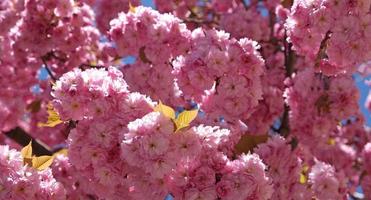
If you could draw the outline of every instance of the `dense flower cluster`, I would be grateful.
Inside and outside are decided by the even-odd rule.
[[[364,126],[368,120],[360,112],[359,95],[353,79],[365,79],[370,72],[371,0],[248,0],[219,0],[153,1],[157,10],[141,6],[140,0],[0,0],[0,132],[0,143],[8,146],[0,146],[0,199],[55,199],[59,200],[92,199],[106,200],[163,199],[170,195],[175,200],[249,200],[298,199],[339,200],[359,196],[356,191],[361,187],[365,199],[371,199],[371,129]],[[19,149],[31,136],[35,156],[42,152],[51,155],[43,167],[37,167],[29,149],[31,145],[19,152],[9,147]],[[371,91],[363,105],[371,111]],[[362,76],[351,76],[358,69]]]
[[[63,73],[72,67],[77,66],[84,62],[90,61],[95,59],[95,55],[90,52],[98,48],[99,33],[94,27],[94,14],[92,8],[85,4],[80,4],[71,0],[53,1],[48,1],[28,0],[25,5],[24,16],[15,27],[13,49],[14,47],[14,56],[25,59],[17,60],[19,65],[26,64],[31,65],[26,59],[27,57],[35,59],[32,66],[39,68],[42,63],[41,58],[52,61],[58,65],[53,65],[52,68],[57,72]]]
[[[344,190],[345,186],[346,188],[346,183],[343,178],[345,177],[343,177],[337,174],[336,174],[335,170],[332,166],[322,162],[317,162],[313,167],[310,173],[309,174],[309,181],[312,185],[313,192],[316,197],[320,200],[331,199],[342,199],[346,198]]]
[[[20,152],[11,149],[7,146],[0,146],[0,198],[3,199],[15,200],[22,199],[38,200],[39,199],[48,199],[65,200],[65,191],[63,185],[55,180],[52,173],[51,168],[43,171],[37,171],[34,169],[23,165],[23,159]]]
[[[310,146],[315,146],[328,141],[331,131],[335,129],[338,123],[345,119],[347,119],[358,114],[358,92],[350,76],[339,76],[335,78],[323,76],[323,75],[314,73],[313,69],[308,68],[299,72],[292,80],[289,87],[286,91],[287,102],[290,107],[290,111],[291,131],[301,142]]]
[[[241,155],[237,160],[229,160],[225,154],[219,150],[227,140],[230,133],[227,129],[218,129],[218,127],[198,126],[179,133],[173,134],[174,127],[170,119],[157,112],[153,112],[148,114],[142,118],[129,123],[128,128],[128,133],[124,133],[124,139],[122,143],[122,157],[126,160],[128,164],[138,168],[133,175],[128,174],[128,177],[135,177],[135,179],[144,180],[148,181],[146,185],[134,185],[134,192],[137,198],[142,199],[155,198],[160,199],[165,194],[170,192],[177,199],[195,199],[199,198],[210,199],[215,199],[218,197],[224,199],[258,199],[269,199],[272,193],[272,189],[269,179],[265,174],[265,166],[256,154]],[[144,192],[149,189],[153,190],[155,187],[158,193],[154,193]]]
[[[119,199],[123,194],[118,191],[126,191],[127,198],[139,199],[152,198],[163,198],[169,191],[176,197],[181,197],[189,195],[214,195],[208,199],[218,196],[227,199],[233,199],[243,191],[246,198],[258,197],[262,199],[268,199],[272,193],[266,191],[271,189],[269,178],[264,174],[265,166],[256,155],[245,155],[234,161],[227,158],[230,131],[211,127],[200,126],[175,134],[173,122],[158,112],[150,113],[143,117],[129,123],[126,130],[125,126],[129,121],[137,118],[150,110],[150,103],[137,93],[127,93],[121,73],[113,68],[106,69],[95,69],[83,71],[78,70],[65,74],[54,86],[55,106],[64,118],[71,118],[79,121],[76,128],[71,131],[69,139],[69,160],[80,176],[91,180],[90,190],[81,190],[85,193],[91,193],[101,198]],[[78,105],[89,105],[85,102],[114,105],[116,115],[114,118],[111,114],[88,112],[91,110],[96,111],[95,107],[85,106],[83,110],[72,107],[60,106],[65,103],[72,104],[71,99],[79,99]],[[245,187],[236,188],[236,181]],[[115,102],[121,102],[122,110]],[[151,193],[147,191],[155,189],[156,193]],[[118,143],[120,138],[124,139],[121,144]],[[219,181],[215,178],[218,173]],[[188,178],[181,174],[188,174]],[[101,192],[109,189],[110,192]],[[211,172],[215,176],[209,176]],[[146,184],[140,183],[145,180]],[[239,177],[238,181],[233,179]]]
[[[258,46],[255,42],[245,38],[238,40],[229,38],[229,34],[222,31],[197,29],[192,32],[192,44],[191,49],[188,54],[181,56],[173,63],[178,81],[179,87],[182,91],[185,98],[194,100],[201,103],[201,107],[207,114],[210,119],[218,119],[222,116],[228,123],[242,118],[247,118],[258,104],[258,100],[261,99],[262,92],[261,85],[261,76],[264,70],[263,67],[264,62],[257,51]]]
[[[99,32],[94,26],[94,16],[93,9],[88,5],[71,0],[51,1],[43,1],[33,0],[21,1],[1,1],[0,21],[2,29],[0,34],[1,66],[1,71],[0,80],[5,89],[1,91],[0,100],[1,107],[0,112],[0,129],[5,130],[9,130],[20,124],[23,119],[23,115],[33,115],[29,111],[28,107],[34,102],[42,100],[48,101],[51,95],[41,95],[40,93],[48,92],[50,85],[43,89],[35,89],[32,87],[40,88],[41,84],[38,74],[41,66],[46,67],[48,64],[52,74],[56,77],[83,63],[88,63],[104,57],[102,52],[98,54],[97,50],[102,48],[99,42]]]
[[[97,25],[98,29],[103,33],[106,33],[110,28],[110,21],[115,18],[117,17],[118,13],[122,12],[126,12],[129,11],[130,6],[138,6],[139,4],[139,0],[94,0],[97,1],[95,5],[97,10],[97,17],[96,15]]]
[[[53,87],[53,92],[52,94],[55,98],[53,102],[54,106],[58,111],[62,119],[80,120],[85,118],[98,117],[107,115],[110,111],[117,110],[118,103],[126,97],[129,92],[126,83],[122,78],[122,73],[112,67],[106,69],[90,69],[83,71],[79,69],[76,69],[63,75],[56,83]]]
[[[30,87],[38,82],[33,78],[36,74],[35,70],[30,68],[24,67],[24,69],[19,69],[14,63],[16,59],[12,56],[11,41],[0,37],[0,51],[2,52],[0,56],[1,71],[0,76],[0,84],[2,85],[2,89],[0,91],[0,130],[5,131],[9,130],[16,126],[21,120],[20,119],[24,112],[26,108],[28,103],[33,100],[34,95],[31,91]]]
[[[185,52],[189,47],[189,42],[190,32],[180,20],[172,15],[168,14],[162,14],[152,9],[140,6],[135,8],[135,11],[131,11],[127,13],[119,13],[119,16],[111,22],[110,36],[112,40],[116,45],[116,51],[119,56],[126,56],[131,55],[140,58],[145,62],[157,64],[164,64],[169,59]]]
[[[170,64],[170,60],[177,56],[186,52],[189,48],[190,32],[180,20],[169,14],[162,14],[151,9],[139,6],[135,8],[135,11],[131,11],[126,14],[121,12],[118,18],[113,20],[111,29],[109,34],[111,39],[116,45],[115,50],[117,54],[116,57],[135,56],[137,61],[129,66],[125,66],[123,69],[125,76],[131,90],[140,92],[148,95],[155,100],[161,100],[164,102],[175,106],[181,103],[178,99],[180,94],[175,84],[174,77],[171,73],[172,69]],[[139,78],[143,81],[138,81]]]
[[[68,138],[69,144],[69,161],[79,173],[79,177],[92,181],[86,182],[80,192],[99,196],[100,198],[117,199],[123,196],[118,191],[129,191],[128,187],[123,178],[129,169],[120,157],[120,134],[125,128],[127,123],[150,112],[152,104],[146,97],[136,93],[129,93],[126,83],[122,78],[122,73],[116,69],[111,67],[107,69],[91,69],[83,71],[77,70],[67,73],[60,78],[53,88],[54,102],[55,107],[61,115],[62,119],[68,119],[79,120],[76,128],[72,130]],[[75,193],[76,190],[69,190]]]
[[[289,37],[295,48],[298,53],[309,57],[317,62],[317,67],[326,74],[349,73],[356,71],[358,65],[371,59],[370,51],[371,47],[370,43],[365,41],[370,41],[371,37],[370,9],[371,1],[367,0],[363,1],[313,0],[296,0],[292,6],[290,15],[286,25],[288,30]]]
[[[299,182],[300,178],[300,174],[302,170],[301,160],[295,153],[282,137],[278,136],[274,136],[273,138],[266,143],[260,144],[256,150],[256,153],[260,156],[264,163],[268,165],[269,167],[268,171],[269,175],[273,180],[274,185],[272,199],[297,199],[294,197],[299,197],[302,195],[307,197],[311,194],[306,191],[303,185]],[[303,197],[302,197],[302,199],[308,199]]]
[[[221,28],[226,31],[230,33],[233,37],[240,38],[247,37],[257,41],[269,40],[270,32],[269,26],[269,22],[268,18],[263,16],[259,11],[255,9],[251,9],[247,10],[241,5],[234,9],[229,13],[225,13],[222,17],[220,23]],[[252,20],[254,23],[252,24]]]
[[[22,0],[10,0],[8,1],[1,1],[0,4],[0,27],[2,27],[0,31],[0,36],[1,36],[8,33],[6,32],[12,27],[13,27],[18,20],[21,16],[20,13],[21,15],[20,11],[24,9],[24,1]]]

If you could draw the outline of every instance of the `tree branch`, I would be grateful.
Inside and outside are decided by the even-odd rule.
[[[294,52],[292,50],[292,44],[287,42],[287,36],[285,32],[284,42],[283,40],[284,48],[284,56],[285,60],[284,61],[286,73],[286,77],[291,77],[292,73],[294,72],[295,56]],[[284,112],[281,119],[281,125],[279,129],[279,134],[285,137],[287,137],[288,136],[290,132],[289,117],[289,113],[290,109],[288,105],[286,103],[284,106]]]
[[[83,63],[79,65],[79,68],[83,70],[85,70],[91,68],[101,69],[102,68],[106,68],[106,66],[102,65],[92,65],[84,63]]]
[[[19,144],[19,145],[24,146],[28,145],[31,140],[32,140],[32,146],[33,152],[36,156],[47,155],[52,155],[52,151],[51,151],[50,147],[43,143],[39,140],[34,138],[27,133],[21,128],[19,127],[17,127],[7,132],[2,133],[4,134],[11,139]]]
[[[286,73],[286,77],[291,77],[291,76],[294,71],[295,55],[293,51],[292,50],[292,44],[287,42],[287,36],[285,32],[284,42],[283,40],[284,48],[285,59],[284,61]]]
[[[41,59],[45,68],[49,75],[52,79],[54,81],[58,80],[57,79],[53,74],[51,70],[49,68],[47,62],[46,56],[42,56],[44,57],[41,57]]]

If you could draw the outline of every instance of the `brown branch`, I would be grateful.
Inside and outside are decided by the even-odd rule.
[[[43,56],[42,58],[41,56],[41,59],[45,68],[49,75],[52,79],[54,81],[58,80],[57,79],[53,74],[49,67],[48,68],[47,59],[48,61],[47,56]]]
[[[284,54],[285,59],[284,61],[286,73],[286,77],[291,77],[291,76],[294,71],[295,58],[295,54],[292,49],[292,44],[287,42],[287,36],[285,33],[284,42],[283,40],[284,48]],[[281,125],[278,132],[283,136],[286,137],[289,135],[290,131],[289,118],[289,114],[290,108],[286,103],[284,106],[284,112],[281,119]]]
[[[288,136],[290,131],[289,120],[289,111],[290,109],[288,105],[286,103],[284,106],[284,112],[281,119],[281,125],[279,129],[278,128],[278,132],[284,137],[287,137]]]
[[[286,73],[286,77],[291,77],[291,76],[294,71],[295,58],[295,54],[292,50],[292,43],[287,42],[287,37],[285,33],[284,42],[283,40],[284,47],[284,51],[285,57],[284,62]]]
[[[328,31],[325,36],[325,37],[321,42],[319,50],[316,56],[315,63],[315,67],[318,67],[320,63],[321,59],[325,58],[326,56],[327,58],[326,51],[328,42],[330,38],[331,32],[332,31]]]
[[[36,156],[47,155],[52,155],[52,151],[51,151],[50,147],[43,143],[39,140],[34,138],[27,133],[21,128],[19,127],[17,127],[9,131],[2,133],[4,134],[9,138],[18,143],[19,145],[24,146],[28,145],[31,140],[32,140],[32,146],[33,152]]]
[[[106,68],[106,66],[102,65],[92,65],[84,63],[83,63],[79,65],[79,68],[83,70],[85,70],[91,68],[98,68],[96,69]]]

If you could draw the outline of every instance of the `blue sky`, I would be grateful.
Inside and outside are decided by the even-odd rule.
[[[155,8],[154,4],[152,0],[141,0],[142,5],[149,7]]]

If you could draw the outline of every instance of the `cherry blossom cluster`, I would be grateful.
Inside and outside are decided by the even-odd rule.
[[[357,70],[366,77],[370,71],[371,50],[370,39],[371,0],[282,0],[217,0],[203,1],[153,0],[158,11],[141,6],[139,0],[9,0],[0,2],[0,132],[0,143],[9,145],[0,147],[0,199],[99,199],[103,200],[138,199],[163,199],[170,194],[176,200],[316,199],[321,200],[349,199],[361,185],[365,199],[371,198],[371,129],[364,126],[366,119],[359,110],[359,95],[351,74]],[[44,170],[31,168],[25,155],[9,148],[21,148],[9,136],[17,126],[49,148],[54,160],[50,168]],[[371,111],[371,94],[363,105]],[[40,67],[48,72],[48,77],[41,78]],[[55,153],[63,147],[66,155]],[[132,58],[134,62],[126,63],[126,58]]]
[[[362,150],[362,155],[363,169],[365,170],[365,174],[366,174],[363,178],[362,176],[361,185],[364,191],[366,197],[370,197],[371,195],[371,143],[367,143],[364,147],[363,152]]]
[[[344,173],[335,169],[332,165],[316,160],[308,160],[304,154],[306,154],[301,148],[292,150],[292,146],[283,138],[279,136],[273,136],[267,143],[261,144],[256,148],[256,152],[269,167],[268,171],[269,177],[273,178],[274,188],[273,199],[309,199],[314,198],[322,200],[329,199],[344,199],[347,195],[347,184],[349,184]],[[283,157],[287,158],[284,160],[279,158]]]
[[[35,79],[31,78],[36,75],[36,72],[32,69],[25,67],[19,68],[18,66],[14,65],[15,59],[12,55],[11,41],[0,37],[0,49],[1,53],[0,58],[1,69],[0,78],[0,84],[2,85],[2,89],[0,91],[0,130],[5,131],[9,130],[16,126],[22,120],[20,120],[26,109],[28,103],[32,101],[34,96],[31,91],[30,86],[31,86],[37,83]]]
[[[222,116],[228,122],[249,117],[254,108],[258,105],[258,101],[262,95],[261,76],[264,70],[263,67],[264,63],[257,50],[257,43],[246,38],[238,40],[229,37],[229,34],[222,31],[197,29],[192,32],[192,44],[191,49],[188,54],[179,57],[173,63],[179,87],[185,98],[194,100],[201,103],[201,108],[206,112],[210,119],[218,119]]]
[[[371,57],[370,51],[371,47],[370,43],[364,41],[370,41],[371,37],[370,32],[371,32],[370,13],[369,13],[371,2],[370,0],[361,1],[316,0],[312,1],[306,0],[295,0],[291,9],[291,13],[286,23],[289,37],[294,46],[297,53],[312,58],[316,63],[316,67],[325,74],[331,75],[341,73],[351,73],[356,71],[358,65],[369,60]]]
[[[140,1],[138,0],[96,0],[95,4],[93,4],[96,8],[97,9],[96,18],[97,26],[99,30],[103,33],[106,33],[110,28],[110,21],[118,16],[118,13],[122,12],[126,12],[130,10],[130,6],[138,6]]]
[[[50,1],[28,0],[25,5],[24,15],[16,26],[13,34],[14,42],[13,46],[14,50],[14,56],[21,58],[33,58],[35,61],[31,63],[27,60],[19,60],[17,64],[20,65],[25,64],[33,66],[38,69],[42,63],[42,59],[50,62],[51,67],[55,73],[63,73],[85,62],[96,60],[97,55],[92,53],[99,48],[99,32],[94,26],[94,14],[92,8],[85,4],[76,2],[72,0]]]
[[[161,100],[167,104],[175,106],[181,104],[179,97],[180,94],[174,80],[174,75],[171,74],[172,68],[169,62],[175,57],[186,52],[190,45],[190,32],[180,20],[169,14],[162,14],[151,9],[140,6],[135,8],[127,13],[120,13],[118,18],[112,20],[112,24],[109,35],[111,39],[115,44],[116,57],[136,56],[136,63],[126,66],[122,68],[131,91],[137,91],[150,96],[153,100]],[[139,78],[143,81],[138,81]]]
[[[65,200],[65,191],[63,185],[55,180],[52,173],[51,169],[41,171],[37,171],[29,166],[24,166],[22,157],[20,152],[13,149],[9,149],[9,147],[1,145],[0,148],[0,196],[1,199],[17,200],[18,199],[28,199],[33,200],[44,199],[48,199]]]
[[[230,131],[201,125],[178,133],[174,133],[174,123],[159,112],[152,112],[141,118],[139,117],[151,111],[150,102],[136,93],[127,93],[121,73],[113,68],[106,69],[92,69],[84,71],[77,70],[67,73],[56,83],[53,93],[56,98],[55,106],[64,118],[71,118],[79,121],[76,128],[71,131],[69,138],[69,161],[81,177],[91,180],[88,189],[82,189],[82,193],[92,194],[101,198],[119,199],[125,194],[127,199],[162,198],[170,193],[179,198],[186,198],[190,196],[205,195],[212,199],[218,196],[226,199],[235,198],[243,192],[246,198],[260,197],[262,199],[269,199],[272,190],[269,179],[265,174],[265,166],[257,155],[245,155],[236,160],[229,160],[227,155],[233,145],[229,144]],[[71,107],[60,106],[71,99],[82,99],[79,104],[86,105],[90,102],[98,102],[104,105],[104,101],[111,102],[116,110],[106,113],[90,115],[89,109],[96,109],[89,106],[77,112]],[[117,90],[116,86],[120,86],[121,90]],[[120,138],[124,139],[120,146]],[[78,190],[70,189],[71,193]],[[91,99],[92,93],[96,98]],[[190,177],[183,177],[186,173]],[[251,170],[255,173],[247,173]],[[85,101],[84,97],[90,99]],[[235,187],[240,185],[245,187]]]
[[[36,102],[41,100],[43,104],[51,98],[49,94],[50,88],[50,84],[46,84],[38,79],[40,67],[42,66],[50,68],[52,78],[56,77],[81,64],[103,58],[103,52],[97,52],[104,47],[99,43],[99,32],[94,26],[94,16],[93,9],[86,4],[71,0],[53,1],[37,1],[39,0],[15,1],[1,1],[1,14],[2,32],[0,38],[1,62],[1,71],[0,80],[5,89],[1,91],[1,113],[0,122],[2,130],[9,130],[21,124],[24,119],[24,115],[31,116],[33,115],[29,108]]]
[[[170,14],[160,14],[159,12],[152,9],[141,6],[134,8],[134,11],[130,11],[127,13],[119,13],[118,17],[111,21],[110,37],[113,42],[115,42],[117,54],[121,57],[131,55],[141,59],[145,62],[156,64],[163,64],[170,59],[185,52],[189,47],[190,32],[182,22],[177,18]]]
[[[328,77],[321,74],[314,73],[314,68],[308,68],[299,72],[298,72],[292,80],[288,81],[289,87],[285,92],[286,100],[290,108],[290,128],[292,132],[301,142],[310,146],[315,146],[328,141],[330,134],[342,120],[347,119],[358,114],[358,92],[351,77],[347,76]]]
[[[220,21],[220,27],[224,30],[230,33],[234,38],[240,38],[247,37],[257,41],[265,41],[269,40],[270,33],[269,22],[268,18],[263,16],[255,7],[251,7],[253,8],[246,10],[244,6],[240,5],[234,9],[230,12],[224,14]],[[254,23],[250,22],[254,21]]]
[[[122,73],[113,67],[106,69],[90,69],[83,71],[79,69],[76,69],[65,74],[54,84],[52,94],[54,98],[53,103],[54,106],[58,111],[62,119],[66,120],[70,119],[74,120],[78,120],[95,117],[104,116],[115,110],[117,111],[120,101],[127,97],[128,91],[126,82],[122,78]]]
[[[297,151],[292,151],[290,146],[285,139],[279,136],[273,136],[267,143],[261,144],[254,150],[258,154],[265,164],[269,166],[268,171],[269,177],[272,178],[274,184],[273,191],[272,199],[310,199],[311,195],[310,191],[306,186],[299,182],[301,172],[303,167],[302,162],[298,155]],[[284,160],[280,158],[286,158]]]
[[[160,100],[175,105],[169,99],[173,99],[180,95],[187,100],[193,100],[204,105],[203,109],[210,114],[213,109],[215,118],[223,117],[229,121],[249,116],[261,97],[260,77],[263,72],[263,62],[257,51],[257,45],[252,41],[245,39],[238,41],[229,37],[229,35],[221,31],[196,29],[192,33],[177,19],[169,15],[162,15],[147,8],[138,7],[133,11],[124,14],[120,14],[119,18],[112,21],[112,27],[110,33],[111,38],[117,45],[116,50],[120,56],[135,52],[138,62],[122,68],[131,89],[148,95],[155,100]],[[250,102],[248,108],[238,104],[242,99]],[[181,55],[170,66],[169,61],[177,55]],[[238,92],[241,87],[254,92]],[[169,48],[158,50],[157,48],[163,44]],[[174,83],[175,77],[178,81],[174,87],[168,87]],[[204,90],[210,90],[209,94],[205,94]],[[138,83],[138,78],[144,81]],[[124,40],[123,37],[132,39]],[[171,75],[174,66],[173,74],[177,77]],[[187,48],[189,53],[185,54]],[[224,105],[224,101],[229,102]]]
[[[336,173],[334,168],[330,165],[323,162],[317,162],[312,168],[311,172],[309,174],[309,182],[311,183],[314,195],[319,199],[323,200],[328,199],[342,199],[346,198],[346,193],[345,189],[346,187],[346,183],[344,177]]]
[[[168,13],[170,12],[176,16],[180,18],[185,18],[188,14],[190,11],[188,10],[194,8],[194,6],[196,6],[198,1],[196,0],[185,0],[181,1],[175,0],[154,0],[157,10],[162,13]]]
[[[122,66],[121,71],[123,72],[125,81],[127,81],[130,91],[136,91],[148,95],[151,99],[156,100],[160,100],[169,105],[176,106],[182,105],[185,103],[181,97],[181,92],[177,86],[172,73],[172,68],[168,63],[150,64],[138,60],[133,64]],[[138,81],[139,78],[142,81]]]
[[[16,22],[20,19],[21,15],[20,11],[24,9],[24,0],[10,0],[8,1],[1,1],[0,4],[0,27],[2,27],[0,31],[0,36],[1,36],[8,33],[7,32],[10,28],[14,26]]]
[[[69,135],[68,140],[69,149],[68,160],[63,162],[70,162],[74,170],[79,172],[79,177],[75,177],[71,174],[71,179],[81,183],[81,179],[87,179],[92,181],[82,183],[86,185],[77,188],[73,188],[69,189],[72,195],[88,194],[110,199],[120,199],[123,195],[118,191],[129,191],[128,187],[123,178],[128,169],[120,156],[120,134],[129,122],[144,115],[152,110],[152,102],[144,96],[137,93],[129,93],[126,83],[122,78],[122,73],[115,68],[111,67],[106,69],[90,69],[83,71],[77,69],[63,75],[53,88],[53,94],[55,98],[54,105],[63,119],[79,120],[75,129],[73,129]]]
[[[250,198],[269,199],[272,193],[272,189],[269,178],[265,175],[265,166],[256,154],[252,154],[242,155],[235,160],[231,160],[221,151],[222,147],[228,140],[229,130],[206,126],[201,125],[178,133],[173,133],[174,127],[170,119],[157,112],[153,112],[128,124],[128,132],[124,134],[124,139],[122,143],[122,157],[126,160],[128,164],[138,168],[133,175],[129,174],[128,177],[132,177],[136,179],[149,181],[145,184],[134,184],[134,195],[139,199],[143,199],[154,198],[158,199],[163,198],[164,194],[170,193],[177,199],[195,199],[199,198],[210,199],[217,199],[218,197],[224,199],[246,199]],[[155,190],[156,193],[148,192]]]
[[[300,147],[307,162],[312,162],[317,160],[328,165],[328,169],[331,168],[340,182],[336,183],[340,192],[339,195],[344,196],[347,191],[345,183],[354,188],[359,180],[360,172],[356,167],[358,162],[357,160],[365,144],[370,139],[367,133],[362,126],[364,119],[359,113],[358,106],[358,94],[357,90],[353,84],[351,77],[344,75],[340,75],[336,77],[329,77],[314,72],[314,69],[308,68],[297,73],[292,80],[286,82],[289,86],[285,94],[287,102],[290,107],[289,119],[290,121],[290,137],[300,142]],[[334,196],[335,200],[340,196]],[[316,188],[312,191],[316,193]],[[321,196],[323,194],[316,194]]]
[[[91,198],[93,193],[90,191],[94,189],[95,188],[89,188],[90,184],[88,184],[92,181],[85,179],[87,178],[83,176],[80,171],[75,168],[70,162],[68,158],[64,155],[59,155],[54,158],[53,164],[51,167],[53,175],[56,180],[63,185],[66,191],[66,199]]]
[[[282,97],[285,89],[284,82],[285,78],[285,74],[283,64],[283,58],[282,54],[272,54],[271,56],[269,52],[263,52],[263,56],[267,57],[265,64],[265,73],[262,77],[262,87],[263,93],[258,105],[254,110],[250,117],[242,120],[248,127],[248,133],[252,135],[263,135],[267,133],[271,129],[271,125],[283,114],[284,108],[284,100]]]

